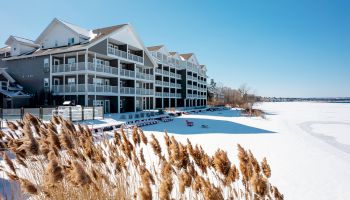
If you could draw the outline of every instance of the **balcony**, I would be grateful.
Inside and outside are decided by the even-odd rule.
[[[169,76],[170,72],[169,74],[169,71],[163,70],[163,74]]]
[[[121,87],[120,90],[120,94],[127,94],[134,95],[135,93],[135,88],[133,87]]]
[[[87,90],[85,86],[85,84],[72,84],[68,85],[53,85],[52,87],[54,95],[55,94],[61,94],[74,93],[87,92],[91,92],[103,94],[109,93],[110,94],[117,94],[118,92],[118,87],[116,86],[107,85],[93,84],[87,84]]]
[[[154,94],[154,90],[152,89],[137,88],[136,89],[136,94],[139,95],[153,95]]]
[[[135,78],[135,72],[130,70],[122,69],[120,69],[120,76],[128,77],[133,78]]]
[[[179,79],[181,79],[181,75],[180,74],[176,74],[176,78]]]
[[[116,48],[110,47],[108,47],[108,54],[111,54],[119,57],[122,58],[133,61],[137,62],[142,63],[144,62],[144,58],[140,56],[125,52],[126,51],[122,51]]]
[[[181,96],[182,98],[181,93],[177,93],[176,96],[177,98],[181,98]]]
[[[162,97],[163,93],[161,92],[156,92],[155,95],[157,97]]]
[[[169,87],[170,85],[170,83],[168,82],[163,81],[163,86],[165,86]]]
[[[176,84],[176,88],[181,88],[181,84]]]
[[[87,61],[87,65],[85,65],[86,63],[84,62],[80,62],[76,63],[67,64],[53,65],[52,68],[52,73],[59,73],[76,72],[80,72],[84,71],[91,72],[97,72],[104,73],[112,75],[118,75],[118,68],[100,64],[88,62]]]
[[[136,72],[136,78],[140,79],[149,80],[154,80],[154,75],[150,74],[148,74],[140,72]]]
[[[172,83],[171,81],[170,86],[171,87],[176,87],[176,83]]]
[[[193,87],[193,85],[188,84],[186,85],[187,89],[192,89]]]
[[[172,72],[168,73],[170,74],[170,77],[176,78],[176,74]]]
[[[158,80],[155,80],[155,85],[162,86],[162,81]]]
[[[155,71],[156,73],[161,74],[162,74],[162,69],[156,68]]]

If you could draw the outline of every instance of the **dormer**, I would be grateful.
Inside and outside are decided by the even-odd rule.
[[[14,36],[10,36],[6,41],[5,44],[11,47],[11,48],[10,52],[11,56],[15,56],[24,54],[35,51],[39,46],[40,45],[35,44],[34,41],[27,39],[19,37]]]
[[[197,66],[199,65],[198,61],[194,53],[187,53],[185,54],[180,54],[181,58],[186,61],[191,63]]]
[[[87,42],[92,39],[93,35],[92,31],[83,28],[55,18],[51,22],[35,41],[38,44],[40,44],[41,48],[45,49],[65,46],[69,46]]]

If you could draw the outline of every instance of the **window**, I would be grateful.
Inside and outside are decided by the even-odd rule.
[[[103,106],[103,100],[93,100],[93,105],[96,106]]]
[[[68,58],[68,64],[74,64],[75,62],[75,58],[74,57],[72,58]]]
[[[49,78],[44,78],[44,87],[49,87]]]
[[[50,59],[46,58],[44,60],[44,67],[49,67],[49,60]]]
[[[75,83],[75,78],[68,78],[68,85],[74,85]]]
[[[69,38],[68,41],[68,46],[75,44],[74,43],[74,38]]]

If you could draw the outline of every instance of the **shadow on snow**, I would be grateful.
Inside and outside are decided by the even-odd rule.
[[[143,130],[152,132],[153,131],[162,132],[165,130],[170,133],[186,135],[195,134],[210,134],[214,133],[223,134],[265,134],[274,133],[274,132],[267,130],[257,128],[241,124],[229,121],[221,120],[208,119],[190,118],[175,118],[173,122],[162,123],[154,125],[142,127]],[[192,126],[186,126],[186,120],[193,122],[195,124]],[[201,125],[207,125],[209,128],[202,128]]]

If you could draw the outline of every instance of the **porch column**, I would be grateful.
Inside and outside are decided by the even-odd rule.
[[[96,63],[96,53],[94,53],[94,67],[95,71],[94,76],[95,74],[94,79],[95,77],[95,83],[93,80],[94,88],[94,97],[95,103],[97,98],[96,95],[96,76],[97,78],[96,73],[96,66],[97,68]],[[94,106],[94,101],[93,104]]]
[[[85,102],[85,106],[88,106],[88,76],[86,72],[85,71],[84,78],[84,92],[85,96],[84,94],[85,98],[84,97],[85,101],[84,99]],[[85,53],[85,70],[87,70],[88,66],[88,50],[86,50]]]
[[[117,84],[118,88],[117,86],[118,94],[117,99],[118,103],[117,101],[117,105],[118,109],[117,107],[117,112],[120,113],[120,106],[121,108],[120,99],[120,95],[121,97],[120,90],[121,85],[120,74],[120,61],[118,58],[117,65],[118,75],[119,77],[117,79]]]

